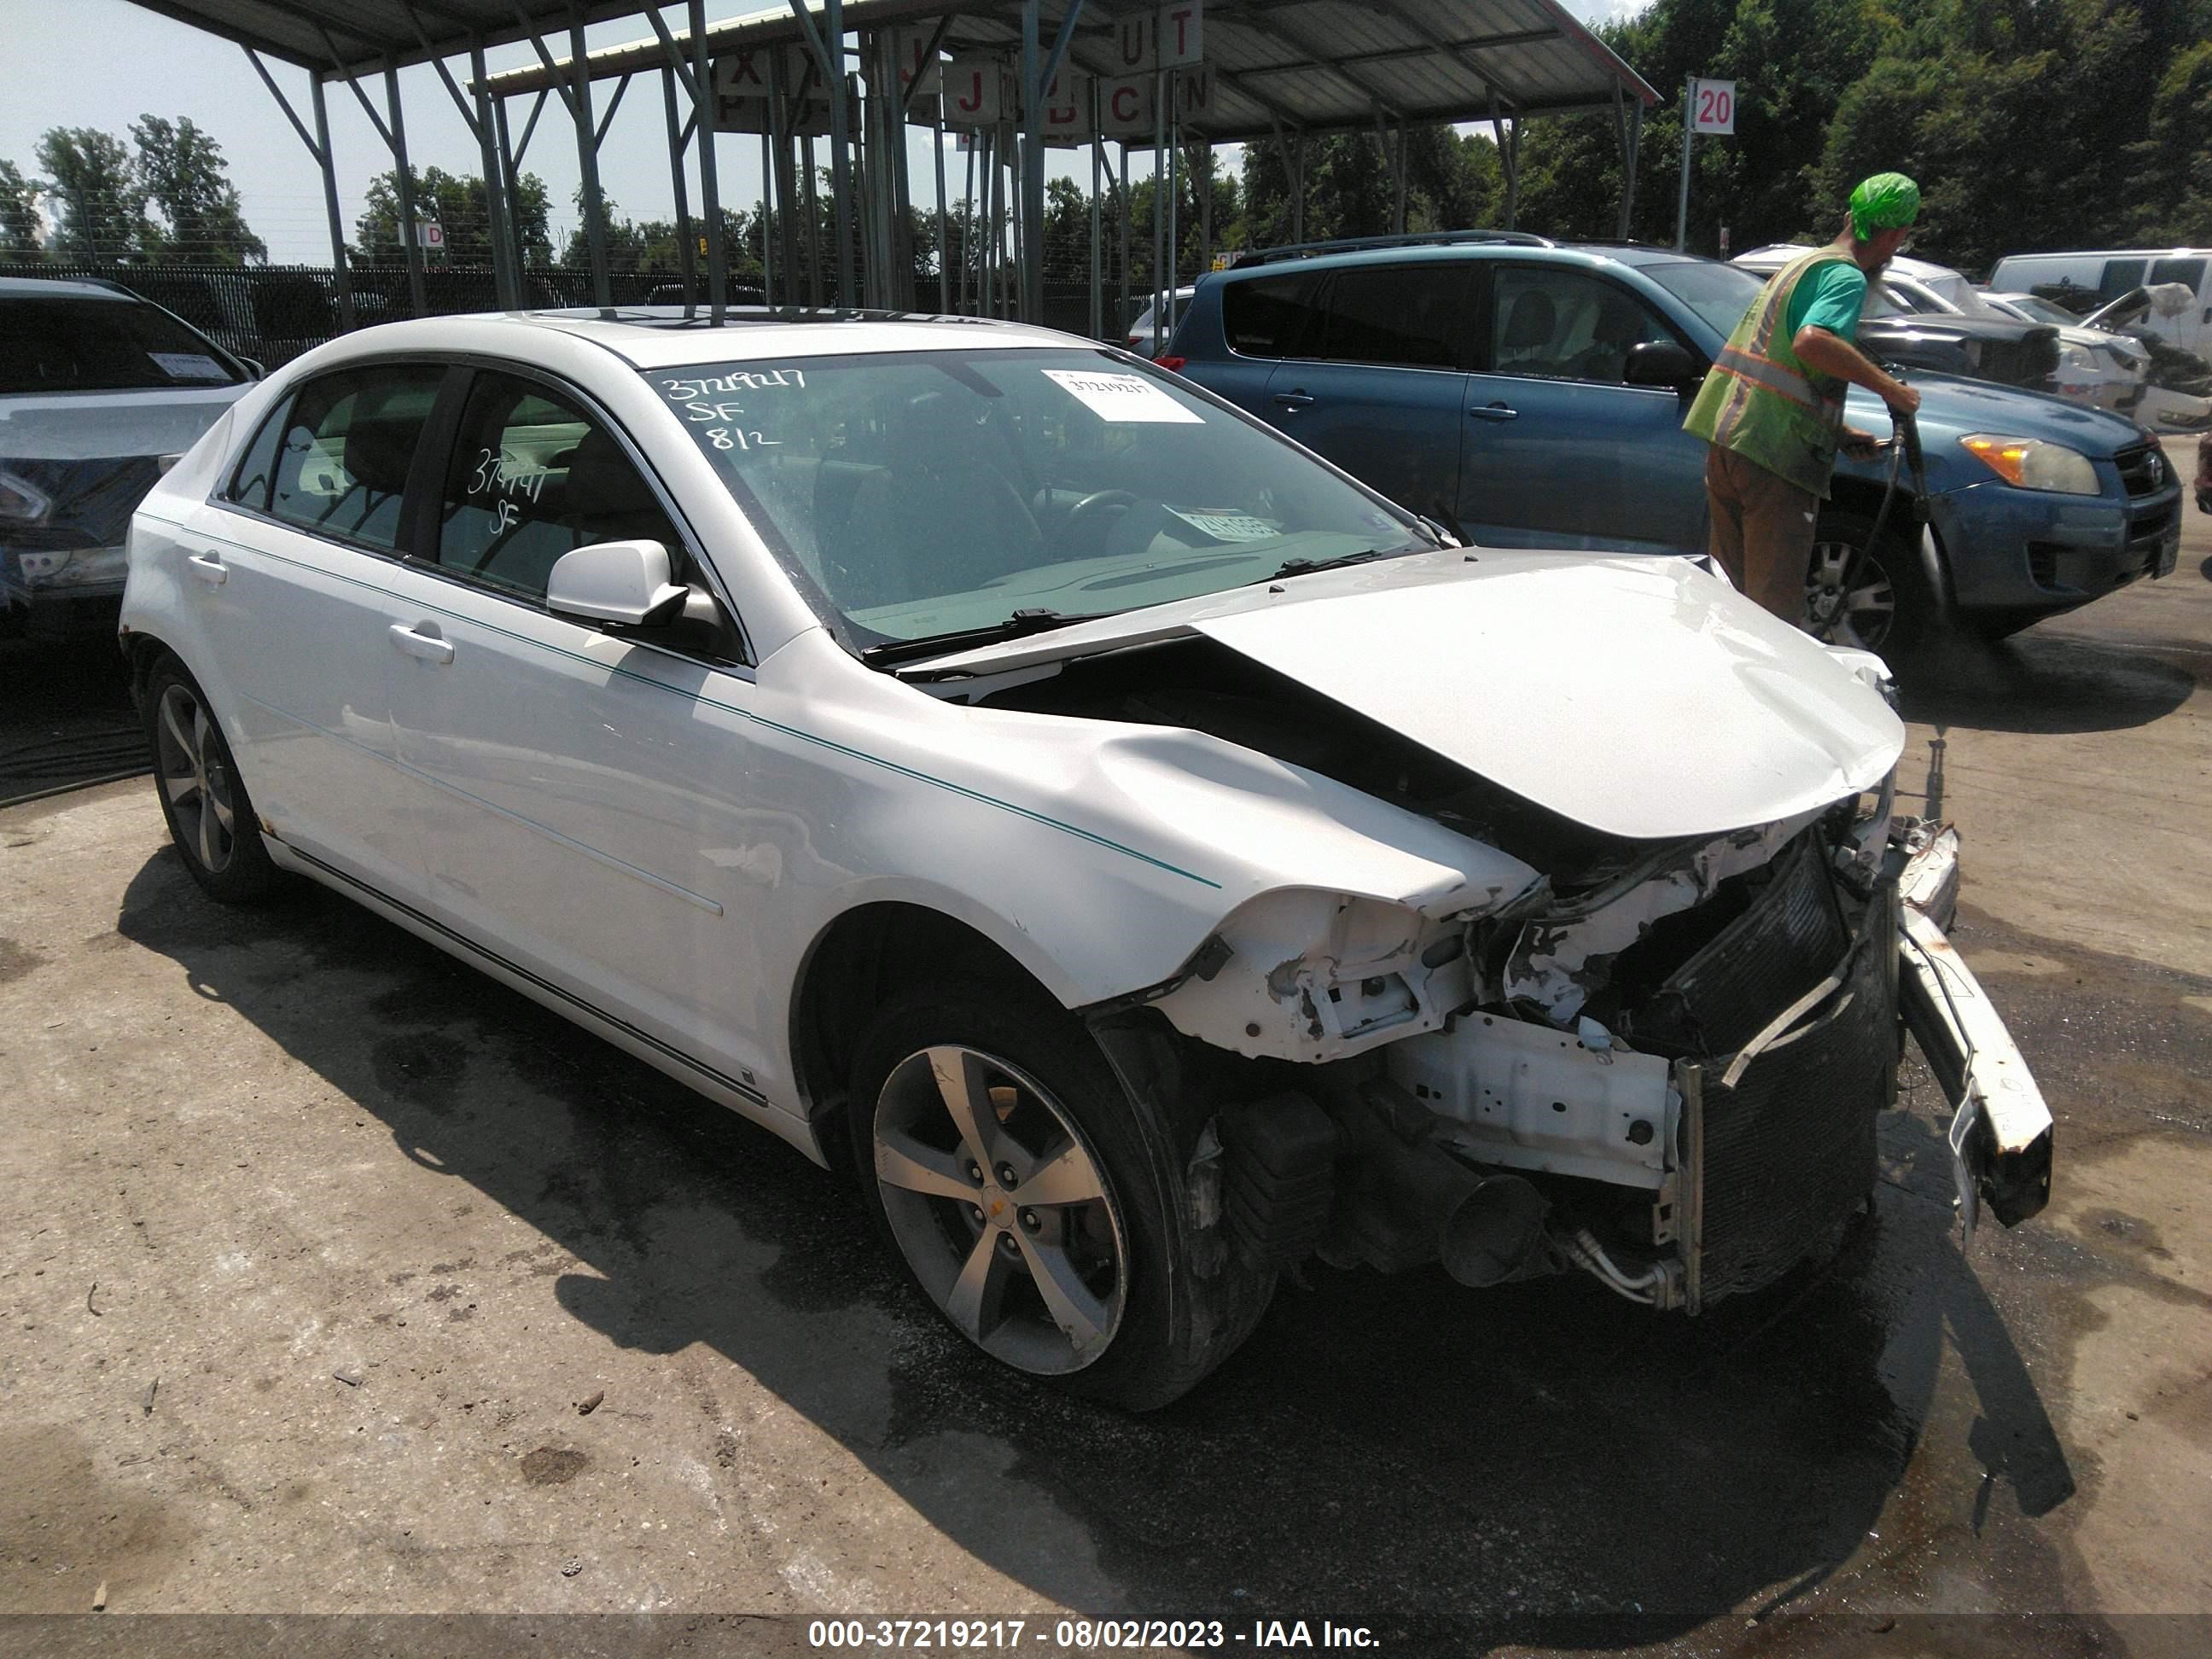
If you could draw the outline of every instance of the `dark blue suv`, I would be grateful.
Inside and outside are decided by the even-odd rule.
[[[1642,246],[1559,246],[1529,235],[1483,232],[1273,251],[1201,282],[1162,362],[1274,425],[1382,492],[1480,544],[1686,553],[1705,547],[1705,445],[1680,431],[1681,418],[1711,361],[1759,289],[1761,280],[1734,266]],[[1911,512],[1895,507],[1881,544],[1862,559],[1887,474],[1884,460],[1840,460],[1820,526],[1808,593],[1811,614],[1835,641],[1895,651],[1951,623],[1996,638],[2175,565],[2182,486],[2152,434],[2118,416],[1985,382],[1917,372],[1932,534],[1916,538]],[[1889,422],[1879,400],[1851,390],[1850,423],[1886,436]]]

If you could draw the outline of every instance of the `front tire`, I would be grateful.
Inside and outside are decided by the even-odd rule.
[[[1249,1334],[1273,1290],[1227,1264],[1207,1281],[1193,1277],[1172,1173],[1181,1166],[1169,1126],[1124,1090],[1087,1029],[1029,987],[970,981],[908,990],[884,1006],[856,1050],[848,1121],[866,1201],[918,1289],[964,1339],[1018,1371],[1072,1392],[1140,1411],[1164,1405],[1195,1385]]]
[[[240,905],[264,899],[281,889],[284,878],[266,852],[256,816],[229,746],[199,687],[173,656],[157,664],[144,684],[143,710],[163,815],[188,872],[202,889],[218,902]]]
[[[1899,505],[1878,544],[1868,546],[1875,527],[1872,519],[1853,511],[1831,508],[1820,512],[1807,580],[1808,629],[1825,642],[1872,651],[1893,664],[1933,642],[1942,631],[1942,605],[1929,582],[1917,549],[1893,526]]]

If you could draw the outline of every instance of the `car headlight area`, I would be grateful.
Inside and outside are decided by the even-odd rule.
[[[2089,495],[2100,495],[2102,488],[2090,459],[2079,451],[2047,441],[1997,434],[1972,434],[1960,438],[1961,446],[1997,476],[2017,487],[2054,493]]]

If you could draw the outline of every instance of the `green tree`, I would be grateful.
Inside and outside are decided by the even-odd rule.
[[[1494,146],[1484,138],[1460,135],[1437,123],[1406,129],[1406,226],[1408,232],[1480,228],[1496,222],[1502,210],[1502,178]],[[1307,240],[1390,234],[1395,223],[1395,194],[1393,173],[1396,135],[1387,149],[1372,131],[1327,135],[1306,144],[1304,234]],[[1241,203],[1227,246],[1262,247],[1289,242],[1295,228],[1287,175],[1280,151],[1273,144],[1255,143],[1245,148]]]
[[[160,233],[146,214],[148,193],[130,149],[113,136],[94,129],[55,127],[40,138],[36,158],[50,180],[46,191],[58,210],[50,251],[62,258],[115,264],[143,258],[160,242]]]
[[[2130,149],[2130,242],[2196,246],[2212,244],[2212,39],[2178,53],[2160,81],[2151,105],[2146,136]]]
[[[35,258],[40,256],[40,217],[37,204],[44,187],[40,180],[25,177],[12,161],[0,158],[0,255],[15,258]]]
[[[452,173],[434,166],[410,171],[416,215],[436,221],[445,234],[444,262],[457,266],[488,266],[492,263],[488,195],[481,175]],[[400,237],[397,168],[374,175],[368,189],[364,210],[356,225],[355,258],[369,264],[398,264],[405,260]],[[543,179],[532,173],[520,176],[508,210],[512,224],[520,231],[526,265],[550,264],[553,253],[548,222],[548,197]]]
[[[2112,245],[2203,204],[2203,171],[2212,136],[2204,126],[2200,49],[2212,29],[2212,7],[2201,0],[1923,0],[1844,98],[1827,140],[1815,191],[1833,204],[1865,173],[1898,167],[1922,183],[1928,228],[1916,240],[1936,257],[1974,270],[2011,252]]]
[[[173,122],[147,113],[130,128],[137,149],[137,174],[145,190],[167,222],[167,231],[157,251],[167,262],[205,262],[228,264],[266,264],[267,246],[245,223],[237,190],[227,177],[227,166],[220,145],[187,117]]]

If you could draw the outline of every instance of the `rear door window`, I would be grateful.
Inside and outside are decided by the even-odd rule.
[[[1426,264],[1382,264],[1336,270],[1328,279],[1319,316],[1297,354],[1303,357],[1385,366],[1455,370],[1462,368],[1473,291],[1472,266],[1464,262]]]
[[[274,518],[312,532],[387,551],[397,547],[408,474],[446,371],[433,365],[375,365],[320,376],[301,387],[287,413],[267,510]]]
[[[1224,328],[1231,351],[1246,357],[1279,358],[1297,355],[1316,314],[1313,301],[1319,281],[1308,271],[1229,283],[1223,290]]]
[[[477,376],[462,416],[446,480],[437,547],[437,563],[455,574],[528,599],[543,599],[553,564],[575,547],[608,540],[643,539],[661,542],[679,569],[684,564],[683,544],[667,513],[621,444],[574,400],[539,382],[489,371]]]

